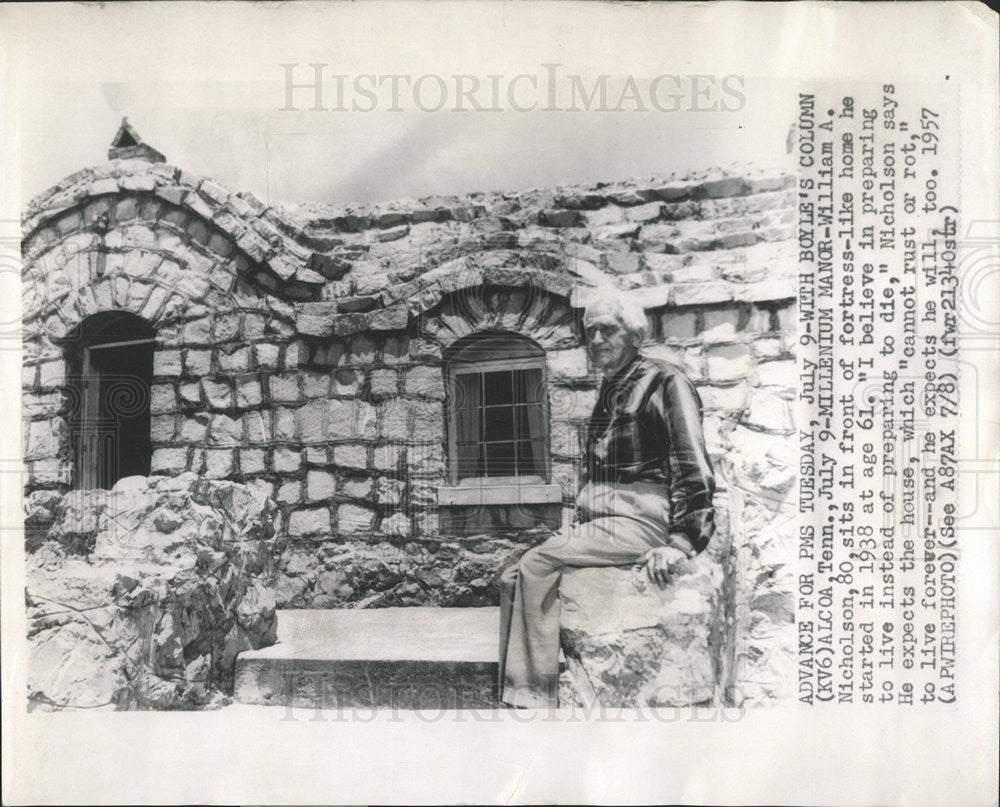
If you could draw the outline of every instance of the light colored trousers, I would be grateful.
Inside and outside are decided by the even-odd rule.
[[[668,545],[670,506],[664,485],[644,482],[587,484],[577,498],[577,511],[581,521],[526,552],[518,563],[507,568],[501,576],[501,602],[499,684],[502,702],[512,706],[540,708],[558,706],[558,668],[560,619],[559,582],[563,567],[621,566],[635,564],[649,548]]]

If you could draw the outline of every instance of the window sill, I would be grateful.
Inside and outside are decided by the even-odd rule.
[[[524,504],[547,504],[562,503],[562,487],[557,484],[529,483],[515,484],[491,484],[472,481],[466,481],[461,486],[451,487],[441,487],[437,489],[438,504],[442,506],[468,506]]]

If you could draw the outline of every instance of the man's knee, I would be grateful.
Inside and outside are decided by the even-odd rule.
[[[521,558],[517,565],[519,570],[536,576],[549,573],[564,566],[551,551],[548,541],[527,551]]]

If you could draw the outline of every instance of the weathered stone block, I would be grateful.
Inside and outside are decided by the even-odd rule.
[[[386,365],[395,365],[408,363],[411,346],[410,338],[405,334],[391,335],[386,337],[383,349],[383,360]]]
[[[295,411],[284,409],[276,410],[276,435],[277,439],[297,439],[304,443],[311,443],[325,440],[327,436],[324,418],[325,414],[325,403],[321,401],[313,401]],[[289,438],[284,437],[287,430],[293,435]]]
[[[791,359],[786,361],[770,361],[760,363],[757,368],[758,379],[761,386],[777,387],[785,389],[795,389],[798,383],[796,362]]]
[[[767,337],[755,340],[752,344],[753,354],[760,359],[772,359],[781,357],[784,351],[781,339],[776,337]]]
[[[362,444],[360,445],[344,444],[345,445],[337,445],[334,449],[333,461],[336,466],[345,468],[356,469],[367,469],[368,465],[367,458],[367,446]]]
[[[740,344],[712,348],[707,353],[707,369],[709,379],[713,381],[729,381],[743,378],[750,372],[751,360],[749,348],[745,345]]]
[[[252,443],[266,443],[271,441],[271,428],[270,417],[258,411],[246,413],[243,418],[246,430],[247,440]]]
[[[216,445],[232,445],[239,444],[243,439],[242,419],[215,413],[212,417],[208,443]]]
[[[296,479],[286,480],[279,483],[275,496],[275,500],[282,504],[299,504],[302,500],[302,486],[300,481]]]
[[[707,385],[699,386],[698,392],[706,412],[729,411],[740,411],[746,406],[748,394],[748,388],[746,384],[739,384],[731,386],[719,387]]]
[[[632,273],[639,271],[641,263],[641,258],[640,253],[623,251],[621,252],[609,252],[604,255],[606,265],[609,272],[616,275],[620,275]]]
[[[404,389],[406,393],[418,395],[439,400],[444,399],[445,393],[443,374],[440,368],[427,366],[412,368],[406,372]]]
[[[153,356],[153,372],[154,376],[181,376],[182,368],[181,354],[179,350],[156,350]]]
[[[782,434],[791,434],[794,430],[794,421],[790,400],[768,389],[751,389],[748,404],[740,420],[743,424],[760,431]]]
[[[336,490],[336,480],[333,474],[326,471],[316,470],[310,470],[307,475],[306,490],[307,488],[307,498],[311,501],[318,501],[328,499],[332,497]]]
[[[62,420],[41,420],[29,422],[26,431],[25,459],[34,459],[54,457],[58,454],[65,432]]]
[[[424,475],[443,476],[445,472],[444,456],[442,443],[437,442],[415,446],[411,446],[406,449],[407,472],[412,475]]]
[[[268,387],[270,399],[276,402],[298,402],[302,397],[299,385],[299,377],[298,373],[291,373],[287,372],[268,376]]]
[[[235,349],[230,352],[224,349],[218,351],[217,358],[220,369],[225,373],[236,373],[245,372],[250,369],[250,347],[242,346]]]
[[[232,449],[209,449],[205,451],[205,464],[204,475],[209,478],[222,479],[232,474],[234,469],[234,453]]]
[[[332,336],[336,331],[336,322],[338,315],[338,304],[334,301],[325,301],[321,302],[302,303],[296,316],[295,326],[298,333],[306,336],[322,338]]]
[[[550,389],[550,415],[552,419],[579,420],[589,418],[597,401],[597,391],[589,389],[576,389],[555,386]]]
[[[302,461],[301,452],[285,446],[279,446],[274,448],[273,453],[272,467],[275,472],[282,473],[289,473],[296,472],[301,469]]]
[[[555,420],[551,421],[551,450],[555,455],[574,457],[579,454],[581,443],[577,424],[564,421]]]
[[[373,480],[369,478],[346,479],[341,487],[341,493],[345,496],[352,499],[369,499],[372,494],[374,486]]]
[[[296,425],[296,414],[295,410],[283,407],[280,407],[273,410],[274,435],[276,440],[298,443],[298,431]]]
[[[379,527],[379,532],[384,536],[409,538],[412,533],[412,527],[411,520],[407,514],[402,512],[397,512],[385,518],[383,518]]]
[[[718,683],[715,672],[721,659],[723,617],[720,596],[723,572],[710,558],[700,556],[686,565],[663,591],[629,568],[590,568],[568,569],[563,573],[559,594],[562,603],[561,640],[573,686],[604,706],[626,707],[647,706],[682,706],[712,703],[716,698]],[[561,690],[563,700],[570,693]]]
[[[721,281],[710,281],[712,282],[677,283],[672,288],[674,306],[707,305],[733,301],[733,290],[731,284]]]
[[[198,377],[202,377],[208,375],[211,371],[211,350],[186,350],[184,356],[184,363],[187,374]]]
[[[594,210],[586,210],[580,214],[584,220],[588,228],[594,229],[621,223],[625,221],[625,213],[620,207],[610,205]]]
[[[322,398],[326,398],[330,393],[330,373],[326,371],[319,371],[303,369],[300,373],[304,395],[307,399]]]
[[[198,406],[201,402],[201,385],[196,381],[186,381],[178,386],[177,391],[181,401],[181,406]]]
[[[704,182],[692,190],[692,197],[698,199],[706,198],[710,199],[746,195],[750,190],[750,186],[746,179],[739,177],[725,177]]]
[[[265,453],[263,449],[253,448],[240,448],[238,452],[240,472],[245,475],[259,473],[265,472]]]
[[[588,362],[586,348],[575,348],[574,349],[549,351],[546,355],[546,361],[550,378],[557,381],[576,381],[588,379],[590,375],[590,368]]]
[[[48,388],[65,384],[66,380],[66,374],[65,363],[62,361],[53,361],[51,362],[45,362],[39,365],[39,385],[44,388]]]
[[[235,386],[235,394],[236,406],[241,407],[258,406],[262,401],[262,391],[259,379],[256,375],[249,374],[236,377],[234,380]]]
[[[371,438],[375,436],[376,420],[374,406],[359,400],[348,401],[335,399],[326,401],[327,415],[327,429],[328,439],[346,439]]]
[[[218,409],[230,408],[233,404],[233,394],[229,383],[206,378],[202,380],[201,384],[204,397],[210,407]]]
[[[374,339],[366,335],[357,335],[350,338],[346,359],[346,363],[357,366],[362,366],[366,367],[374,362],[377,345]]]
[[[157,448],[152,451],[151,462],[151,472],[175,475],[184,472],[187,460],[187,448]]]
[[[697,318],[695,312],[683,312],[669,311],[661,316],[660,320],[663,334],[666,339],[686,340],[694,338],[696,334],[696,322]]]
[[[331,385],[331,392],[333,395],[356,396],[360,388],[364,375],[361,371],[351,370],[338,370],[332,374],[330,379]]]
[[[739,327],[740,311],[736,308],[707,310],[703,312],[703,326],[701,335],[706,342],[730,341],[736,338]]]
[[[323,535],[331,533],[329,507],[314,507],[312,508],[295,510],[290,514],[288,524],[288,534],[297,537]]]
[[[663,213],[664,207],[663,202],[650,202],[646,204],[639,204],[625,211],[627,220],[642,223],[652,222],[658,220]]]
[[[276,344],[266,343],[258,343],[253,345],[254,359],[256,368],[261,370],[270,369],[276,369],[279,365],[279,358],[280,346]]]
[[[239,313],[224,313],[216,316],[213,322],[213,338],[216,343],[231,341],[239,338],[241,329],[241,317]]]
[[[174,436],[174,415],[153,415],[150,419],[150,438],[153,443],[163,443],[170,442]]]
[[[543,211],[540,215],[540,222],[550,227],[576,227],[580,220],[580,214],[574,210],[564,209],[562,210],[549,210]]]
[[[345,534],[359,533],[371,531],[373,525],[374,515],[373,511],[366,507],[355,504],[343,504],[338,508],[337,519],[338,531]]]
[[[381,476],[376,483],[376,499],[379,504],[383,505],[394,506],[398,505],[402,502],[406,487],[406,485],[403,481]]]
[[[375,369],[370,374],[370,387],[371,395],[375,397],[383,397],[392,396],[398,394],[398,375],[396,371],[392,369]]]
[[[206,436],[210,417],[207,413],[197,413],[190,417],[182,419],[179,439],[188,443],[199,443],[204,441]]]
[[[171,413],[177,411],[177,403],[175,390],[173,384],[156,384],[151,387],[150,394],[150,412],[154,414]]]

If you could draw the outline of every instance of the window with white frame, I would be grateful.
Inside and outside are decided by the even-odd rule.
[[[449,394],[449,464],[451,485],[476,484],[481,485],[542,484],[549,479],[549,445],[545,355],[541,348],[526,338],[510,333],[488,332],[469,336],[451,349],[446,366]]]

